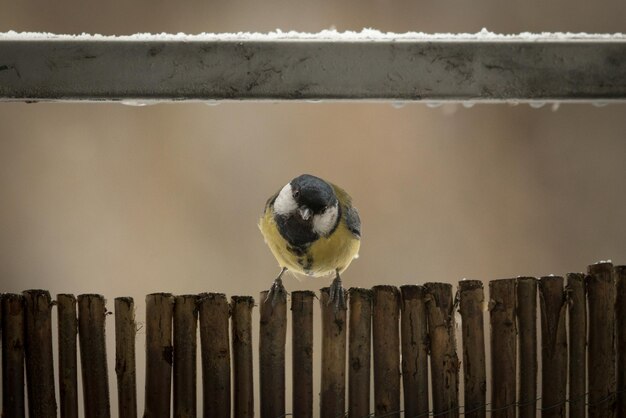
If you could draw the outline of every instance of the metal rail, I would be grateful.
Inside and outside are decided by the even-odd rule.
[[[259,40],[187,40],[70,39],[0,39],[0,101],[160,101],[259,100],[285,101],[304,100],[470,101],[484,102],[567,101],[582,102],[626,101],[626,38],[599,37],[548,41],[500,40]]]

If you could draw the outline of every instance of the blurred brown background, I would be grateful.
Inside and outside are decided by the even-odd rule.
[[[528,106],[484,105],[467,108],[452,103],[436,109],[417,104],[397,109],[388,104],[340,103],[285,103],[167,104],[135,108],[118,104],[0,104],[0,292],[15,292],[30,288],[44,288],[56,293],[102,292],[109,300],[126,294],[138,300],[137,320],[143,321],[143,296],[151,292],[193,293],[207,291],[255,295],[268,286],[279,269],[255,226],[266,198],[294,176],[306,172],[330,179],[350,191],[361,214],[364,229],[361,256],[343,276],[346,286],[456,281],[464,277],[484,280],[521,275],[561,274],[584,269],[588,263],[607,258],[626,264],[626,106],[561,105],[555,112],[549,105],[535,110]],[[498,0],[450,1],[251,1],[191,2],[113,1],[96,3],[75,0],[0,2],[0,30],[117,34],[144,32],[199,32],[291,30],[314,31],[332,27],[345,31],[371,27],[385,31],[478,32],[483,26],[495,32],[547,31],[626,32],[626,2],[571,0],[502,2]],[[288,277],[287,289],[317,289],[329,283],[319,280],[302,283]],[[138,361],[141,365],[143,342],[138,339]]]

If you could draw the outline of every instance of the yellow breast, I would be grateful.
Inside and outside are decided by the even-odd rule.
[[[330,274],[337,270],[341,273],[346,269],[358,253],[361,241],[347,229],[345,222],[340,222],[334,232],[328,237],[322,237],[311,244],[303,254],[297,254],[289,248],[288,242],[283,238],[279,231],[270,209],[268,208],[259,222],[259,226],[267,244],[277,260],[280,266],[296,272],[313,276],[322,276]]]

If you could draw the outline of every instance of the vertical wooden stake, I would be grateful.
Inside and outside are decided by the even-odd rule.
[[[320,400],[320,417],[325,418],[332,418],[343,417],[345,410],[345,380],[346,358],[346,310],[342,309],[335,311],[335,306],[329,303],[329,288],[320,289],[320,303],[322,319],[321,387]]]
[[[286,307],[286,298],[277,298],[276,303],[267,300],[268,290],[260,293],[260,325],[259,348],[259,374],[260,396],[261,418],[273,418],[285,416],[285,349],[287,324]]]
[[[519,277],[517,280],[517,289],[516,293],[517,303],[517,322],[519,334],[519,389],[518,393],[519,411],[519,418],[534,418],[537,414],[537,349],[537,280],[532,277]]]
[[[491,334],[491,354],[492,374],[491,378],[492,390],[492,418],[515,418],[516,414],[515,404],[516,400],[516,324],[515,320],[516,300],[516,279],[502,279],[490,282],[490,312]]]
[[[78,395],[77,372],[77,334],[78,330],[77,317],[76,298],[70,294],[58,294],[56,298],[57,302],[58,324],[58,360],[59,376],[58,376],[60,396],[60,414],[61,418],[78,418]]]
[[[614,345],[615,341],[615,284],[613,276],[613,267],[611,263],[603,262],[588,266],[589,275],[586,283],[588,299],[589,319],[588,351],[589,383],[589,395],[588,412],[589,418],[615,418],[615,400],[616,380],[615,357]]]
[[[293,418],[313,418],[313,301],[315,297],[315,293],[310,291],[296,291],[291,293],[292,327],[292,352],[293,366],[292,370],[293,376]]]
[[[569,329],[569,418],[585,418],[586,414],[585,398],[586,388],[586,350],[587,342],[586,338],[587,322],[587,313],[584,281],[586,276],[581,273],[571,273],[567,275],[567,286],[566,295],[568,299]]]
[[[196,369],[197,347],[197,295],[182,295],[175,297],[174,308],[174,363],[173,367],[174,385],[173,395],[174,401],[174,418],[196,418],[197,401],[196,388],[197,373]]]
[[[172,326],[174,299],[170,293],[154,293],[146,296],[146,350],[145,405],[144,418],[169,418],[171,410],[172,372],[173,353],[172,340]]]
[[[465,417],[470,418],[486,418],[486,370],[485,347],[483,316],[485,301],[482,281],[476,280],[461,280],[459,284],[460,312],[462,320],[462,335],[463,349]]]
[[[369,416],[370,398],[371,344],[372,298],[372,290],[360,288],[350,288],[349,293],[349,331],[348,388],[348,418],[360,418]]]
[[[56,418],[57,410],[55,395],[55,381],[53,360],[51,315],[52,301],[48,291],[40,290],[28,290],[23,293],[25,304],[25,350],[28,402],[29,415],[38,418]]]
[[[554,276],[547,276],[539,279],[539,292],[541,304],[541,359],[542,369],[541,387],[542,417],[565,418],[565,410],[567,379],[567,347],[566,314],[567,307],[566,303],[562,277]]]
[[[231,418],[231,400],[230,351],[229,323],[230,309],[226,296],[220,293],[204,293],[199,296],[199,315],[201,346],[203,394],[203,418]]]
[[[406,417],[422,416],[426,417],[429,411],[429,403],[428,360],[429,344],[426,305],[426,291],[423,286],[411,285],[400,286],[401,294],[401,331],[402,353],[402,377],[404,393],[404,408]]]
[[[24,299],[22,295],[16,294],[2,294],[0,300],[1,304],[2,352],[2,417],[25,418],[24,355]]]
[[[564,279],[557,276],[541,277],[539,284],[539,288],[541,307],[542,363],[542,417],[557,418],[564,418],[566,409],[567,359],[566,312],[567,308],[563,285]]]
[[[454,418],[459,416],[459,403],[458,399],[459,383],[459,361],[457,356],[456,347],[454,307],[451,284],[443,283],[426,283],[425,287],[427,292],[426,303],[430,343],[431,343],[431,381],[434,417]]]
[[[105,327],[106,310],[104,297],[100,295],[84,294],[78,296],[78,321],[80,350],[85,416],[92,418],[106,418],[110,417],[108,377],[106,350]]]
[[[118,406],[118,414],[119,418],[137,418],[136,375],[135,342],[137,330],[135,319],[135,310],[133,298],[127,297],[119,297],[115,299],[115,322],[116,356],[115,368],[117,380]]]
[[[400,418],[400,352],[399,329],[399,292],[396,287],[380,285],[372,287],[373,299],[373,315],[372,319],[374,366],[374,382],[375,416],[381,415]]]
[[[252,359],[252,321],[251,317],[254,301],[253,297],[241,296],[232,296],[232,323],[233,355],[234,395],[234,416],[238,418],[252,418],[254,414],[253,357]]]
[[[617,324],[616,328],[617,348],[617,390],[618,394],[617,401],[617,417],[626,417],[626,265],[615,266],[615,277],[617,289],[616,304],[616,318]]]

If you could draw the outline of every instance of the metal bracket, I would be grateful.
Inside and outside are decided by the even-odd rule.
[[[179,101],[252,100],[291,101],[297,100],[514,102],[543,101],[603,102],[626,100],[626,37],[541,40],[506,39],[483,40],[328,40],[193,40],[164,40],[156,36],[140,40],[108,38],[67,39],[43,38],[27,39],[0,37],[0,101]]]

